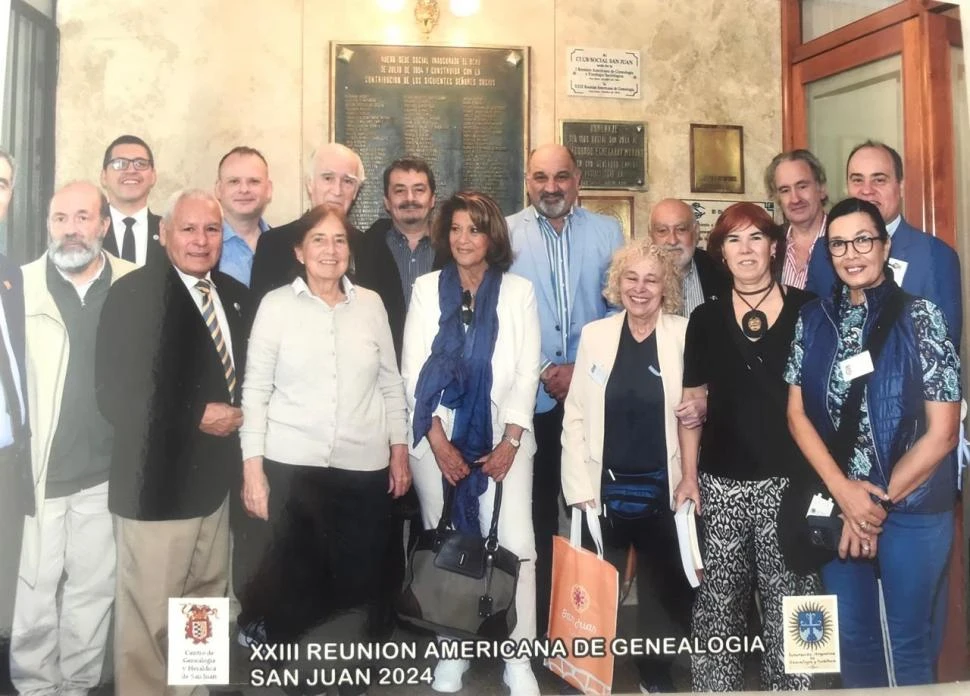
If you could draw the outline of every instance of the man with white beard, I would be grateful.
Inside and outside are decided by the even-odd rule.
[[[31,447],[36,515],[26,518],[11,640],[11,678],[19,694],[86,694],[100,683],[114,593],[116,554],[107,494],[113,430],[97,408],[94,375],[96,337],[100,314],[111,283],[137,267],[101,250],[111,220],[107,198],[93,183],[73,181],[57,191],[50,202],[47,225],[49,235],[48,252],[23,268],[26,322],[27,388],[32,437]],[[56,596],[63,575],[64,579],[60,603]]]

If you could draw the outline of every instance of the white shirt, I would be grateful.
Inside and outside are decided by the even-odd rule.
[[[886,224],[888,234],[891,239],[898,228],[901,222],[901,214],[896,216],[894,220]]]
[[[124,214],[111,206],[110,211],[112,222],[112,229],[120,258],[123,251],[124,236],[126,227],[124,222],[125,218],[130,217],[134,219],[133,231],[135,244],[135,262],[139,267],[145,265],[147,257],[148,239],[148,206],[131,215]]]
[[[83,284],[77,286],[71,276],[67,274],[55,265],[54,267],[63,279],[69,283],[76,291],[83,306],[85,300],[86,294],[92,286],[103,274],[106,266],[104,252],[102,252],[99,257],[100,266],[98,272]]]
[[[228,321],[215,285],[211,280],[210,274],[206,273],[205,279],[209,281],[211,286],[210,296],[214,304],[216,319],[227,347],[230,359],[235,367],[233,354],[231,333],[228,328]],[[178,267],[174,267],[179,276],[187,288],[201,315],[202,309],[203,296],[201,292],[196,286],[200,278],[184,273]],[[237,375],[237,381],[241,379],[241,375]]]

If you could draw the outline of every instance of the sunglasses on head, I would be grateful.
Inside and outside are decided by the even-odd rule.
[[[461,320],[466,326],[470,324],[473,318],[474,314],[472,307],[472,293],[467,289],[462,292],[462,301]]]

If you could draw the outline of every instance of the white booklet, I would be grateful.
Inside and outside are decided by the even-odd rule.
[[[677,510],[675,514],[675,520],[681,560],[686,577],[693,588],[699,587],[702,574],[697,571],[703,571],[703,564],[700,547],[700,543],[695,512],[695,506],[693,500],[686,500]]]

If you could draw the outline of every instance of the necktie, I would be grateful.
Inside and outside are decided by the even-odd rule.
[[[133,228],[136,219],[126,216],[123,220],[125,227],[121,257],[125,260],[129,261],[133,263],[136,261],[135,242]]]
[[[225,341],[219,326],[211,293],[212,287],[210,281],[204,279],[197,282],[196,287],[202,295],[202,314],[216,348],[222,364],[226,381],[231,398],[235,399],[236,379],[234,367]]]

